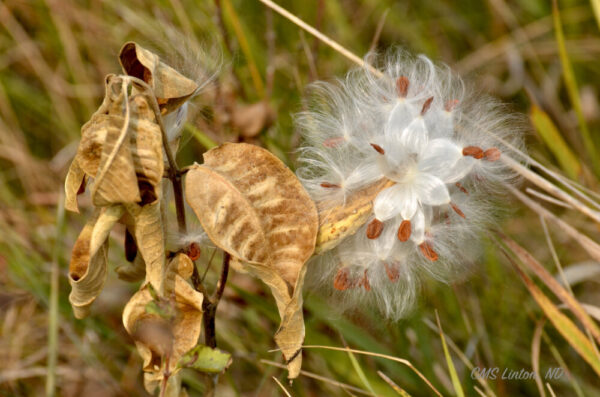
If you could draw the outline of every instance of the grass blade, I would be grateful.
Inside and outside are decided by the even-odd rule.
[[[223,7],[225,14],[229,20],[234,30],[243,53],[246,59],[251,77],[258,96],[264,99],[265,92],[264,85],[250,46],[241,24],[240,20],[230,0],[222,0]]]
[[[567,51],[565,41],[557,0],[553,0],[553,17],[555,29],[555,35],[557,43],[563,71],[563,75],[568,94],[579,122],[584,145],[588,152],[589,158],[596,175],[600,175],[600,158],[584,117],[576,79]]]
[[[597,24],[600,29],[600,0],[590,0],[594,13]]]
[[[523,281],[525,285],[546,316],[560,333],[580,356],[589,364],[596,373],[600,376],[600,360],[595,353],[595,349],[591,343],[586,337],[568,317],[562,313],[519,267],[506,251],[502,249],[505,255],[511,263]]]
[[[547,114],[537,106],[533,105],[531,109],[530,116],[532,122],[537,131],[545,143],[559,162],[562,168],[568,175],[571,179],[578,179],[582,172],[581,165],[563,138],[556,126]]]
[[[448,349],[438,314],[436,309],[436,318],[438,329],[444,352],[444,353],[449,371],[453,386],[456,395],[460,397],[464,397],[464,392],[460,383],[457,372]]]

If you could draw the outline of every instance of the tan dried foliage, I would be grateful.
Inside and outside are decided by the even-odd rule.
[[[176,374],[178,361],[187,352],[196,346],[202,328],[202,309],[203,295],[192,287],[178,272],[186,267],[182,262],[186,263],[190,259],[184,254],[178,254],[171,261],[165,278],[166,282],[165,289],[168,293],[163,296],[174,303],[175,315],[173,319],[165,319],[158,314],[149,312],[146,308],[153,299],[149,284],[145,284],[130,300],[125,307],[123,314],[123,323],[127,331],[134,339],[139,353],[143,360],[143,369],[145,373],[145,384],[148,391],[152,393],[162,379],[165,368],[161,367],[161,359],[169,355],[169,369],[172,374]]]
[[[107,264],[108,236],[111,229],[124,213],[123,207],[118,205],[96,209],[93,217],[86,223],[73,248],[69,269],[69,279],[72,289],[69,298],[76,318],[84,318],[89,314],[90,306],[102,290],[107,276]]]
[[[314,251],[318,225],[316,207],[295,176],[280,160],[266,150],[249,144],[232,144],[228,143],[204,153],[204,165],[195,165],[188,173],[186,179],[186,199],[198,217],[210,239],[218,246],[232,255],[232,266],[243,270],[259,278],[270,287],[275,298],[282,321],[275,338],[288,364],[290,378],[297,377],[301,364],[300,348],[304,338],[304,326],[302,314],[302,288],[305,271],[305,263]]]
[[[171,112],[179,107],[194,94],[199,88],[196,82],[187,78],[160,60],[159,56],[133,42],[127,42],[122,48],[119,55],[119,60],[124,71],[130,76],[136,77],[144,81],[152,88],[160,108],[163,115]]]

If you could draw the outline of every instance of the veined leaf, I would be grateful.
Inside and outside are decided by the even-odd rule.
[[[198,345],[181,357],[177,366],[184,368],[192,368],[203,372],[212,373],[221,373],[232,363],[231,354],[216,348],[214,349],[204,345]]]

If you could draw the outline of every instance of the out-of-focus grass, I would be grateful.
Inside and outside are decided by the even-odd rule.
[[[79,2],[72,0],[7,1],[0,4],[0,376],[0,395],[43,395],[48,354],[47,334],[52,261],[59,263],[57,391],[61,395],[143,395],[141,363],[121,324],[121,310],[136,286],[119,281],[112,271],[90,319],[75,321],[68,303],[67,265],[71,248],[86,216],[67,214],[65,236],[56,238],[56,209],[64,175],[76,148],[80,128],[101,101],[103,76],[119,70],[115,55],[127,39],[150,44],[160,36],[148,20],[174,26],[204,42],[224,47],[225,67],[218,81],[221,96],[209,92],[197,100],[198,115],[187,129],[187,143],[179,153],[179,164],[188,165],[213,143],[241,139],[228,120],[236,107],[266,99],[276,114],[274,125],[266,125],[258,137],[244,139],[264,145],[293,166],[294,148],[299,139],[292,128],[291,113],[302,109],[301,96],[312,79],[333,79],[354,65],[254,0],[230,0],[198,2],[189,0]],[[573,111],[573,92],[565,87],[550,2],[541,0],[439,2],[376,0],[313,0],[301,2],[281,1],[281,5],[360,56],[370,49],[379,22],[383,27],[376,43],[379,50],[399,45],[444,61],[476,82],[480,89],[500,97],[528,115],[533,105],[542,110],[563,140],[560,150],[534,133],[528,137],[531,155],[551,168],[577,177],[594,191],[598,186],[587,147],[599,144],[600,32],[590,5],[587,1],[558,1],[566,52],[577,86],[580,109]],[[531,355],[535,327],[544,314],[497,248],[490,243],[472,275],[466,281],[451,286],[428,282],[418,309],[407,320],[386,324],[375,314],[358,310],[346,316],[337,315],[314,291],[306,291],[306,345],[343,346],[407,359],[446,396],[455,390],[437,328],[430,328],[437,308],[457,376],[465,395],[477,395],[476,387],[491,396],[540,395],[535,381],[498,379],[483,382],[472,379],[470,366],[533,370]],[[294,396],[347,395],[335,381],[382,395],[398,395],[376,371],[380,371],[412,396],[431,395],[431,389],[408,367],[385,359],[317,349],[306,349],[304,370],[330,379],[330,383],[303,376],[287,387],[284,370],[259,362],[279,359],[271,337],[278,324],[277,310],[264,285],[235,273],[219,308],[217,326],[219,347],[234,353],[234,362],[219,384],[219,395],[265,396],[283,393],[271,376],[278,378]],[[565,363],[570,376],[548,381],[556,395],[600,395],[599,378],[552,326],[546,325],[541,339],[539,365],[541,373]],[[515,209],[501,227],[554,273],[552,258],[536,214],[515,203]],[[565,270],[586,269],[579,263],[588,259],[578,245],[551,229],[557,253]],[[598,274],[571,287],[580,302],[599,305]],[[596,240],[599,226],[575,212],[552,206],[551,210]],[[122,231],[116,230],[111,241],[110,262],[115,267],[122,259]],[[201,395],[203,384],[191,371],[183,376],[191,395]],[[565,148],[578,155],[583,172],[577,173],[560,157]],[[591,138],[586,140],[579,127],[585,121]],[[223,29],[219,27],[217,3],[222,5]],[[82,213],[90,212],[84,201]]]

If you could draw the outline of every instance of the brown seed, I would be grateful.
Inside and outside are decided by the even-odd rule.
[[[321,187],[326,188],[340,188],[340,185],[330,183],[326,182],[324,182],[320,184]]]
[[[348,268],[343,267],[339,269],[334,278],[334,288],[337,290],[343,291],[353,287],[353,283],[350,281]]]
[[[421,112],[421,115],[425,115],[425,114],[429,109],[434,98],[433,96],[429,98],[424,102]]]
[[[434,262],[438,260],[438,255],[433,249],[431,245],[427,242],[423,242],[423,243],[419,245],[420,250],[423,255],[429,260]]]
[[[460,216],[463,218],[465,218],[465,215],[456,204],[452,203],[450,203],[451,208]]]
[[[454,108],[459,102],[459,100],[455,99],[454,100],[450,100],[445,103],[444,107],[447,112],[451,112]]]
[[[483,153],[485,160],[492,162],[496,161],[500,158],[501,154],[500,150],[497,148],[493,147],[488,149]]]
[[[407,77],[406,76],[402,76],[397,79],[396,83],[396,87],[397,93],[399,98],[406,98],[408,91],[409,85],[409,81]]]
[[[410,220],[403,220],[398,229],[397,238],[402,242],[406,242],[409,238],[411,234],[411,224]]]
[[[362,285],[366,291],[370,291],[371,289],[371,287],[368,278],[367,273],[367,269],[365,269],[364,274],[362,281]]]
[[[390,281],[395,282],[399,279],[399,272],[397,268],[389,266],[388,264],[384,262],[384,265],[387,276],[390,280]]]
[[[474,159],[479,159],[483,158],[484,154],[484,152],[480,147],[472,146],[468,146],[464,148],[462,152],[464,156],[470,156],[476,158]]]
[[[468,192],[460,182],[456,182],[455,186],[462,192],[467,195],[469,194]]]
[[[337,137],[335,137],[326,139],[323,143],[324,146],[330,148],[336,147],[337,146],[346,140],[345,137],[341,136]]]
[[[373,219],[368,225],[367,227],[366,234],[367,238],[371,239],[375,239],[379,237],[381,234],[383,230],[383,222],[377,219]]]
[[[80,185],[76,194],[79,195],[84,193],[86,188],[86,180],[85,176],[82,180]]]
[[[200,258],[201,254],[201,250],[199,246],[195,243],[191,243],[187,248],[185,252],[188,257],[193,261],[197,260]]]
[[[380,146],[376,144],[372,143],[370,144],[379,154],[384,155],[385,153],[384,149]]]

